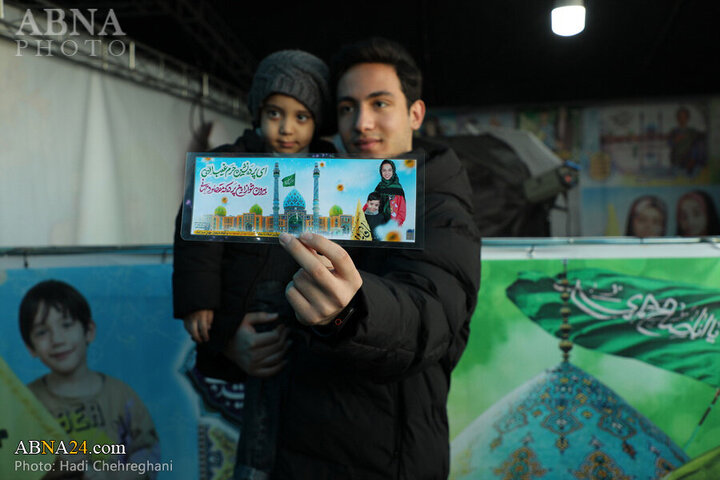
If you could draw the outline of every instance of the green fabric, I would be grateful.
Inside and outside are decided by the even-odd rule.
[[[384,179],[384,178],[380,181],[376,187],[376,191],[380,191],[392,188],[397,188],[401,189],[402,188],[399,182],[399,179],[396,173],[393,173],[393,176],[388,180]]]
[[[283,178],[282,181],[283,187],[288,187],[295,186],[295,174],[293,174]]]
[[[695,458],[668,475],[662,478],[662,480],[720,480],[720,446],[719,446]]]
[[[715,387],[720,387],[720,322],[720,291],[701,287],[652,278],[623,275],[612,271],[596,269],[582,269],[568,272],[569,285],[571,293],[569,322],[572,327],[570,338],[576,344],[603,352],[637,359],[659,367],[689,376]],[[562,306],[560,276],[553,278],[541,273],[527,271],[519,273],[518,278],[506,291],[507,295],[523,313],[547,331],[559,337],[562,320],[560,312]]]
[[[41,471],[22,471],[15,468],[15,461],[22,460],[32,464],[52,464],[55,458],[55,454],[33,455],[14,454],[22,441],[25,449],[30,449],[29,441],[69,441],[57,420],[36,397],[18,378],[0,355],[0,396],[2,408],[0,410],[0,479],[22,479],[32,480],[41,478],[46,474]]]

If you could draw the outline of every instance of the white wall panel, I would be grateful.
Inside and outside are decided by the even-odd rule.
[[[15,42],[0,40],[0,247],[12,247],[70,245],[171,244],[175,217],[181,197],[184,155],[191,141],[190,122],[192,103],[55,57],[37,56],[30,50],[18,57]],[[210,145],[232,142],[247,125],[241,120],[206,110],[204,119],[215,123]]]

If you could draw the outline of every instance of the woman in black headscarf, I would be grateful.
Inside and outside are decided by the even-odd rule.
[[[406,215],[406,206],[404,190],[400,184],[396,171],[394,162],[386,159],[382,161],[379,169],[381,177],[381,180],[376,187],[375,191],[381,198],[381,202],[380,209],[385,218],[385,221],[393,220],[397,221],[398,225],[403,225]]]

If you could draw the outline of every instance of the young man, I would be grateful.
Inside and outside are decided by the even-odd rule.
[[[273,478],[445,479],[449,471],[449,443],[446,405],[450,376],[467,342],[470,318],[475,306],[480,274],[480,238],[471,216],[471,191],[467,175],[452,150],[426,146],[425,245],[423,251],[363,248],[345,249],[322,237],[306,233],[297,238],[284,234],[278,240],[300,267],[286,287],[285,295],[299,323],[307,327],[288,361],[290,381],[281,411],[277,458]],[[333,65],[337,102],[339,132],[348,151],[379,157],[391,157],[413,149],[413,132],[421,126],[426,108],[420,97],[421,75],[410,55],[401,46],[383,39],[373,39],[343,48]]]

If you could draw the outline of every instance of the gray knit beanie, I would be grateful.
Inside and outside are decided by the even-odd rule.
[[[267,56],[260,63],[253,77],[248,96],[248,107],[254,122],[259,125],[260,110],[264,99],[273,94],[284,94],[292,97],[308,108],[313,115],[317,132],[326,118],[330,103],[330,93],[328,84],[329,72],[327,65],[319,58],[309,53],[299,50],[281,50]]]

